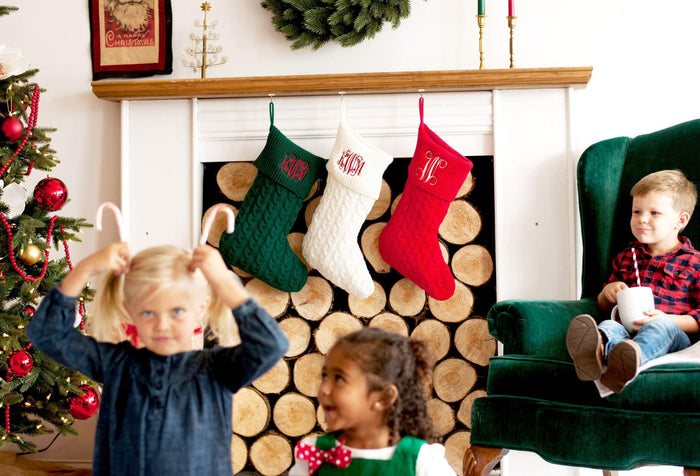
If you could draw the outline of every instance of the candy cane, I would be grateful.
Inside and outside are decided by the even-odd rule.
[[[207,242],[209,233],[215,217],[218,212],[224,212],[227,216],[227,227],[226,231],[230,234],[233,233],[235,225],[235,217],[233,211],[228,207],[222,204],[217,204],[211,211],[203,227],[202,232],[199,243],[201,246]]]
[[[119,233],[120,241],[124,242],[127,241],[124,231],[122,214],[119,208],[114,204],[110,202],[105,202],[99,206],[96,215],[96,227],[98,231],[102,231],[102,216],[104,208],[109,208],[114,212],[118,228]]]

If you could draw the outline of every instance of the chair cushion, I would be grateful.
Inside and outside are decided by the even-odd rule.
[[[686,412],[700,412],[700,364],[668,364],[650,368],[639,374],[623,392],[602,399],[594,383],[580,381],[576,376],[573,363],[512,354],[490,358],[487,388],[488,396],[503,395],[523,397],[587,406],[639,410]]]
[[[579,405],[602,406],[610,406],[608,402],[600,396],[594,383],[580,381],[576,376],[573,363],[515,354],[490,358],[486,391],[488,395],[507,395],[554,401]]]
[[[700,455],[697,436],[700,425],[700,414],[669,412],[647,412],[575,405],[528,398],[507,396],[491,396],[474,400],[472,412],[471,444],[475,445],[537,452],[546,460],[558,464],[618,470],[632,468],[640,464],[657,464],[675,466],[700,467]]]

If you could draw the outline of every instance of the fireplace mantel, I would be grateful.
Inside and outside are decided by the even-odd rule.
[[[368,73],[308,75],[292,75],[253,77],[156,80],[144,80],[100,81],[92,82],[93,93],[99,98],[113,101],[194,98],[225,98],[260,97],[272,94],[279,96],[325,95],[343,92],[350,94],[407,93],[423,90],[427,92],[445,92],[505,89],[540,89],[570,87],[585,87],[591,77],[592,67],[561,67],[557,68],[525,68]]]
[[[253,160],[264,146],[270,125],[269,94],[274,94],[274,124],[292,140],[318,156],[327,156],[335,140],[340,110],[339,92],[345,92],[346,119],[359,134],[394,157],[412,157],[418,122],[418,92],[425,91],[425,122],[451,146],[467,155],[494,156],[497,298],[537,298],[570,299],[578,296],[577,221],[575,171],[578,148],[576,143],[575,104],[591,77],[591,67],[568,68],[376,73],[179,80],[102,81],[93,83],[93,91],[100,98],[121,103],[121,207],[132,250],[166,243],[184,247],[194,246],[199,240],[202,210],[202,169],[205,162]],[[548,270],[533,279],[521,279],[535,270]]]

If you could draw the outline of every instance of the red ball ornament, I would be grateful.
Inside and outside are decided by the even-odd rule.
[[[33,366],[33,359],[29,353],[25,350],[21,350],[15,352],[11,354],[8,361],[8,365],[9,369],[13,375],[21,377],[26,375],[32,370]]]
[[[78,387],[86,393],[83,395],[70,398],[69,403],[69,412],[74,418],[83,420],[91,417],[96,414],[99,408],[100,397],[96,389],[88,385],[85,384]]]
[[[59,179],[55,178],[45,178],[38,183],[35,188],[33,194],[35,200],[40,208],[47,211],[56,211],[61,209],[65,204],[68,198],[68,192],[65,183]]]
[[[24,131],[24,126],[20,119],[13,116],[10,116],[5,119],[2,124],[1,128],[3,133],[7,139],[11,141],[15,141],[19,139],[23,135]]]

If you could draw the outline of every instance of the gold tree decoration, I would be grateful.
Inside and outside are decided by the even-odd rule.
[[[202,21],[198,20],[195,21],[195,26],[203,28],[201,33],[193,33],[189,36],[194,45],[185,49],[187,55],[183,57],[183,64],[187,67],[191,67],[194,71],[201,70],[201,78],[206,78],[206,68],[226,63],[228,59],[226,56],[219,56],[223,48],[219,45],[213,45],[211,42],[219,39],[219,35],[212,31],[216,26],[217,22],[207,23],[207,14],[211,9],[211,4],[205,1],[200,7],[203,12],[204,16]]]

